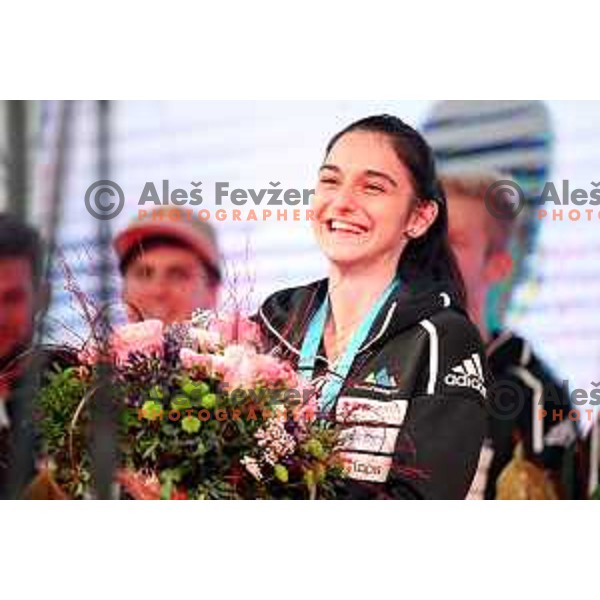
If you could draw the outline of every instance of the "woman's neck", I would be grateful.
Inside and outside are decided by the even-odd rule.
[[[343,351],[354,333],[376,302],[396,276],[396,266],[394,261],[387,261],[380,264],[355,265],[348,267],[333,264],[330,269],[329,278],[329,295],[331,310],[325,332],[325,347],[329,358],[337,358]]]

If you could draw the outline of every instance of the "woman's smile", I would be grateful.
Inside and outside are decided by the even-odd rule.
[[[329,218],[324,221],[324,227],[326,232],[334,243],[363,243],[367,241],[370,231],[370,227],[357,221],[339,217]]]

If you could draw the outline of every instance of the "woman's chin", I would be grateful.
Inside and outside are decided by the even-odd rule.
[[[347,237],[343,236],[334,237],[329,236],[318,239],[319,244],[324,254],[330,259],[343,260],[359,260],[365,257],[371,249],[369,242],[366,236]]]
[[[327,258],[330,263],[339,267],[344,267],[346,268],[359,265],[368,261],[368,257],[363,253],[344,251],[346,252],[334,251],[329,252],[325,252]]]

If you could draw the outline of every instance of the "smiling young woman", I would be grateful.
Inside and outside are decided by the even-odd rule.
[[[486,366],[480,337],[464,312],[464,286],[447,240],[447,214],[445,198],[437,180],[431,151],[419,133],[394,116],[382,115],[359,120],[335,136],[328,145],[320,172],[313,205],[315,237],[329,262],[329,278],[308,285],[279,292],[267,299],[258,315],[272,350],[295,362],[301,373],[317,387],[322,414],[340,423],[344,430],[342,449],[348,477],[340,493],[350,498],[465,498],[475,471],[485,429]]]

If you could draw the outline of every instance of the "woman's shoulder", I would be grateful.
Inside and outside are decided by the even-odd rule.
[[[260,307],[259,312],[268,317],[288,315],[299,310],[305,310],[318,298],[324,295],[327,289],[326,280],[323,279],[302,285],[278,290],[269,295],[263,302]]]
[[[408,326],[419,325],[421,329],[425,329],[433,336],[442,340],[451,339],[479,339],[478,329],[471,321],[466,311],[461,297],[455,290],[451,282],[443,281],[417,280],[404,285],[396,299],[398,303],[396,327],[401,330]]]
[[[428,340],[429,365],[434,365],[430,373],[434,373],[435,383],[434,389],[441,394],[454,394],[458,392],[464,395],[466,390],[474,391],[473,397],[479,401],[486,396],[486,383],[491,379],[487,362],[485,348],[478,329],[465,313],[450,306],[439,310],[422,323]]]
[[[264,342],[267,347],[277,343],[286,346],[295,346],[301,343],[301,339],[306,321],[306,317],[318,303],[319,299],[325,296],[327,288],[325,279],[304,285],[282,289],[271,294],[262,304],[257,313],[253,318],[261,328],[264,335]]]
[[[483,343],[478,329],[461,307],[451,306],[441,308],[427,320],[432,324],[436,331],[440,340],[450,344],[455,343],[459,344],[466,341],[477,344],[478,346],[483,347]]]

